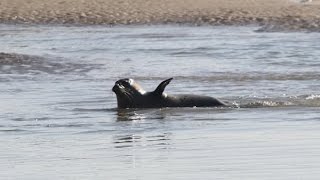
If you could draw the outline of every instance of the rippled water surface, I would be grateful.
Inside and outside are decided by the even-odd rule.
[[[4,179],[180,179],[317,179],[320,175],[320,91],[320,33],[271,33],[255,32],[256,27],[200,27],[178,26],[126,26],[110,27],[96,26],[92,27],[32,26],[0,25],[0,57],[0,177]],[[152,91],[163,80],[170,77],[174,79],[165,91],[170,94],[191,93],[215,96],[235,108],[178,108],[117,110],[116,98],[111,89],[116,80],[127,77],[134,78],[148,91]]]

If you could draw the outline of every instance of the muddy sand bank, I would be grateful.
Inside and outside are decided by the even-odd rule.
[[[314,0],[310,2],[301,2],[297,0],[200,0],[196,1],[192,0],[98,0],[92,0],[88,1],[84,0],[2,0],[0,3],[0,23],[24,23],[47,24],[69,24],[100,25],[105,24],[109,25],[124,24],[163,24],[176,23],[202,25],[202,24],[219,25],[239,25],[256,24],[271,27],[286,28],[290,30],[304,30],[319,31],[320,27],[320,0]]]

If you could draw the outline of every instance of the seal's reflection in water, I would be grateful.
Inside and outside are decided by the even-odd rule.
[[[156,147],[159,149],[166,149],[170,146],[170,142],[171,138],[170,139],[171,133],[159,133],[155,135],[151,135],[143,136],[144,135],[131,134],[117,135],[113,137],[113,143],[116,145],[113,147],[118,148],[134,148],[138,149],[141,147]]]
[[[118,122],[130,122],[130,126],[126,134],[116,135],[113,138],[113,143],[115,144],[115,148],[141,147],[149,146],[151,147],[155,146],[159,148],[169,148],[165,146],[170,145],[170,137],[171,133],[163,132],[150,132],[148,131],[154,129],[152,125],[150,127],[150,123],[143,120],[161,120],[165,119],[165,113],[158,109],[150,110],[152,109],[117,109],[117,118]]]
[[[225,113],[228,113],[234,109],[232,108],[161,108],[159,109],[116,109],[117,121],[117,126],[121,128],[120,136],[119,134],[113,137],[113,141],[116,145],[117,148],[130,147],[143,144],[144,146],[155,145],[169,145],[170,137],[168,132],[177,131],[177,129],[185,130],[186,129],[194,129],[205,124],[214,126],[218,124],[222,124],[234,119],[230,117],[225,117]]]
[[[159,132],[155,134],[154,133],[145,135],[144,133],[117,135],[113,137],[113,141],[115,150],[118,154],[119,161],[131,167],[134,172],[137,167],[138,171],[141,167],[148,166],[145,162],[153,162],[157,161],[162,162],[168,161],[169,155],[172,151],[172,145],[173,145],[171,137],[171,133],[163,133]]]
[[[139,120],[152,119],[156,119],[161,120],[165,118],[165,113],[163,113],[161,109],[154,110],[148,109],[117,109],[117,121],[130,121]]]

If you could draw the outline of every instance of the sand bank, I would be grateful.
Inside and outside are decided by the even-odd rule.
[[[300,3],[299,0],[196,0],[100,0],[6,0],[0,0],[0,23],[30,23],[53,24],[150,24],[189,23],[199,25],[203,24],[222,25],[236,25],[251,24],[288,26],[292,29],[319,29],[320,25],[320,0],[313,0],[312,2]]]

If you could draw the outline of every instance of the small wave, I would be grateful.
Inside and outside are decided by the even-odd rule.
[[[115,36],[114,39],[124,38],[125,39],[129,38],[136,39],[167,39],[168,39],[185,38],[189,36],[188,34],[175,34],[177,33],[172,34],[168,34],[154,33],[143,33],[139,34],[135,34],[121,35]]]
[[[291,102],[280,102],[268,100],[257,100],[257,101],[246,103],[248,104],[243,104],[238,107],[243,108],[253,108],[270,107],[282,107],[295,105]]]
[[[23,132],[29,132],[27,130],[16,128],[12,128],[14,129],[0,129],[0,132],[6,133],[10,133]]]
[[[304,102],[303,103],[302,105],[312,107],[320,107],[320,95],[318,95],[310,94],[312,95],[302,96],[306,99],[300,102]]]
[[[320,95],[312,95],[314,94],[308,96],[304,99],[309,100],[313,100],[317,99],[320,100]]]
[[[40,121],[38,122],[42,121],[57,120],[62,120],[66,118],[52,117],[37,117],[31,118],[17,117],[18,118],[13,118],[10,120],[20,122],[25,122],[23,121],[27,122],[30,121],[28,122]]]
[[[104,133],[108,133],[116,131],[117,130],[109,129],[101,129],[97,130],[90,130],[74,133],[77,134],[97,134]]]
[[[58,62],[56,58],[49,57],[49,58],[45,57],[29,55],[12,53],[0,53],[0,74],[39,74],[43,73],[50,74],[58,74],[63,75],[73,73],[85,73],[90,71],[90,70],[98,68],[98,65],[92,64],[80,64],[65,62]],[[61,59],[58,60],[62,61]]]
[[[94,109],[84,108],[74,108],[73,111],[88,112],[114,112],[112,111],[116,112],[116,108],[98,108]]]
[[[76,128],[89,127],[93,126],[93,124],[85,123],[70,123],[66,124],[50,124],[44,125],[45,127],[52,128]]]
[[[242,101],[238,102],[239,108],[254,108],[273,107],[294,107],[292,106],[299,107],[320,107],[320,95],[302,95],[298,96],[280,97],[276,97],[265,99],[258,99],[260,98],[252,99],[243,99]]]

